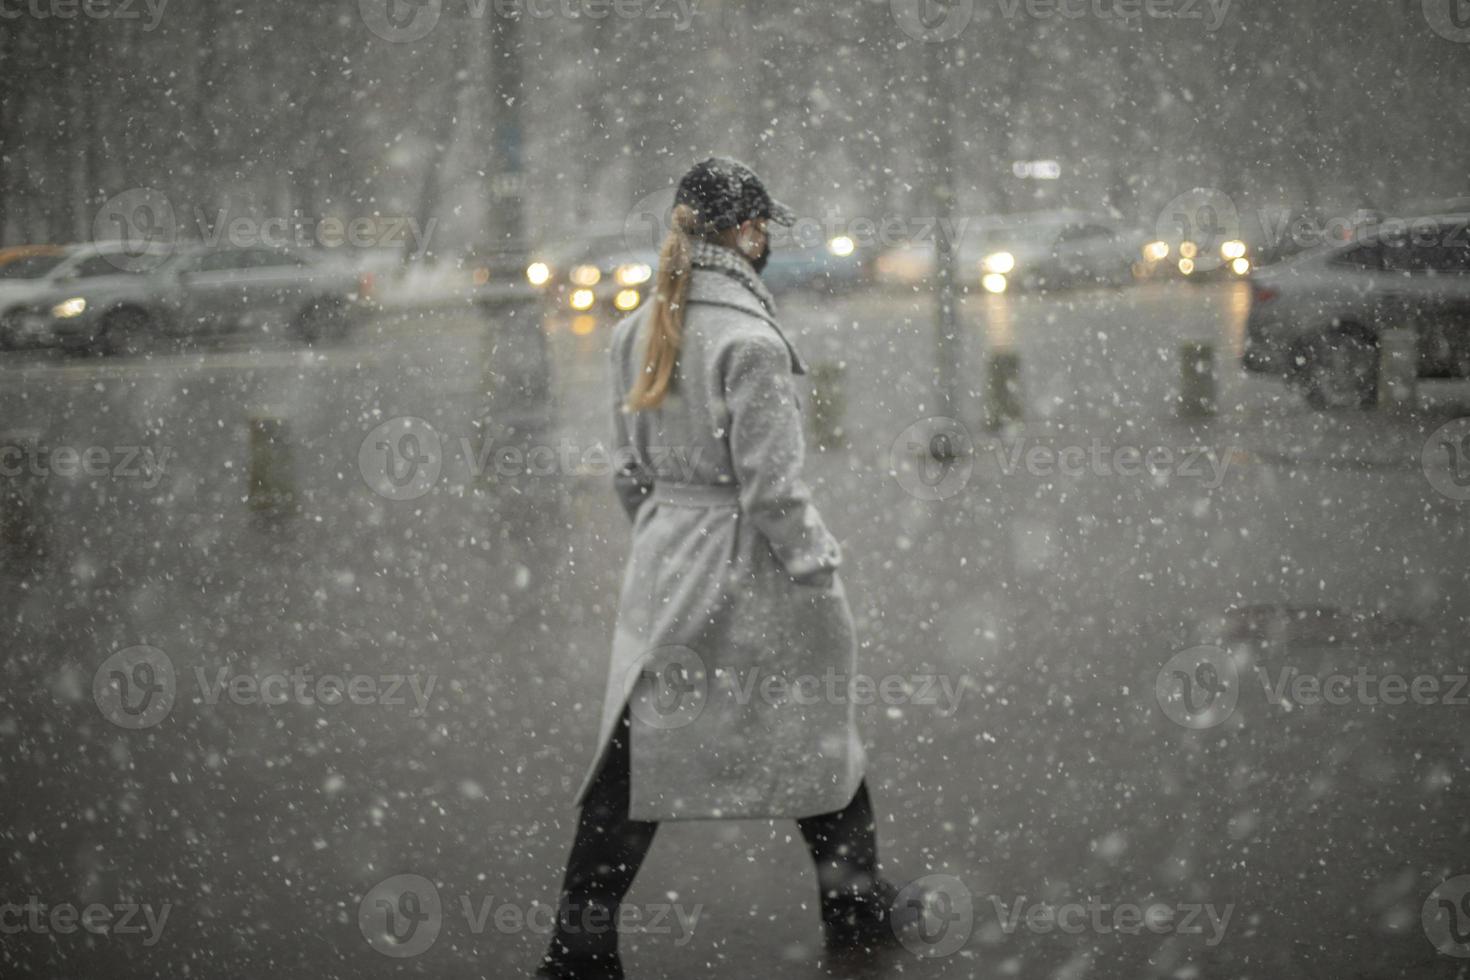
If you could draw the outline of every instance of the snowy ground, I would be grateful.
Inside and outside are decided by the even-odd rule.
[[[499,391],[521,367],[504,324],[448,316],[385,318],[354,345],[321,353],[225,350],[133,362],[14,358],[0,369],[0,430],[50,451],[41,473],[6,478],[0,583],[6,614],[0,694],[0,903],[170,907],[158,932],[92,936],[43,924],[0,936],[5,976],[518,976],[534,965],[545,936],[520,920],[554,897],[575,814],[569,800],[590,753],[626,533],[592,449],[605,437],[604,328],[585,335],[552,325],[553,390],[508,400]],[[1027,422],[999,437],[963,408],[976,452],[968,468],[918,481],[902,464],[910,425],[930,415],[931,327],[923,304],[889,296],[785,302],[791,332],[816,366],[842,365],[841,414],[809,466],[821,505],[847,548],[846,576],[871,676],[937,674],[959,700],[863,708],[885,865],[895,881],[949,874],[972,900],[973,920],[949,924],[963,947],[942,957],[894,956],[870,974],[927,977],[1453,977],[1467,961],[1439,954],[1421,926],[1421,908],[1442,876],[1470,873],[1467,705],[1272,699],[1279,672],[1445,678],[1466,673],[1467,505],[1435,490],[1420,463],[1424,441],[1466,401],[1461,386],[1426,388],[1428,414],[1412,421],[1310,415],[1273,383],[1241,377],[1233,366],[1245,304],[1237,288],[1166,285],[1054,298],[971,299],[961,377],[981,385],[986,343],[1020,351]],[[672,921],[624,941],[630,977],[820,977],[814,878],[790,823],[665,826],[630,900],[649,919],[660,905],[701,910],[691,931]],[[364,895],[399,873],[430,878],[442,903],[435,942],[413,957],[379,953],[358,922]],[[1199,680],[1198,644],[1225,649],[1236,706],[1200,731],[1172,720],[1157,692],[1179,666]],[[1177,344],[1186,338],[1216,343],[1223,413],[1203,422],[1176,421]],[[116,666],[137,683],[135,645],[156,647],[157,716],[126,715],[93,690]],[[266,703],[292,674],[362,679],[361,704]],[[414,484],[383,484],[379,441],[416,455],[437,435]],[[92,454],[105,476],[68,476],[64,448]],[[557,462],[486,453],[491,448],[551,445]],[[1122,907],[1167,907],[1174,917],[1130,926]],[[1051,929],[1037,903],[1090,910]],[[1157,475],[1118,463],[1153,450]]]

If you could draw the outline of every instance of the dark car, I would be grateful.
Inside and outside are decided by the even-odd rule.
[[[1406,329],[1414,331],[1421,377],[1470,377],[1470,214],[1418,218],[1406,229],[1380,228],[1342,244],[1325,245],[1260,271],[1251,277],[1252,299],[1247,325],[1243,364],[1251,372],[1274,374],[1302,386],[1311,405],[1318,408],[1371,407],[1377,396],[1380,337],[1385,330]]]

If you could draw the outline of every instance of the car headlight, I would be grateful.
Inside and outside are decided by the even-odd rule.
[[[573,291],[569,299],[569,303],[574,310],[583,311],[590,309],[595,303],[595,293],[590,289],[582,288]]]
[[[1016,261],[1014,255],[1007,251],[1001,251],[986,256],[982,261],[982,269],[987,273],[1004,275],[1010,273],[1015,267]]]
[[[652,270],[648,264],[642,263],[634,263],[619,266],[616,271],[615,276],[618,283],[623,286],[635,286],[646,282],[651,278]]]
[[[641,299],[639,291],[631,288],[621,290],[615,295],[614,304],[617,309],[624,312],[634,310],[639,304]]]
[[[1220,250],[1222,257],[1227,260],[1236,260],[1244,257],[1246,250],[1246,246],[1244,242],[1239,240],[1232,240],[1222,243]]]
[[[1168,243],[1162,240],[1158,240],[1149,243],[1144,247],[1143,252],[1144,257],[1151,261],[1160,261],[1168,257],[1170,251],[1170,247]]]
[[[831,253],[838,257],[846,257],[852,255],[855,250],[855,243],[852,238],[846,235],[838,235],[829,240],[828,244],[828,248]]]
[[[1231,268],[1234,273],[1238,275],[1245,275],[1250,272],[1251,264],[1249,260],[1243,257],[1238,257],[1231,261]]]
[[[534,286],[543,286],[551,279],[551,271],[549,266],[544,262],[537,261],[530,264],[526,270],[526,279]]]
[[[577,266],[572,270],[570,278],[575,285],[583,287],[590,287],[596,285],[601,279],[601,272],[597,266],[585,264]]]
[[[1198,256],[1198,247],[1195,242],[1186,240],[1181,243],[1179,248],[1180,254],[1185,260],[1192,260]]]
[[[87,303],[85,299],[80,297],[74,297],[66,300],[54,306],[51,311],[53,317],[64,319],[79,316],[87,309]]]
[[[1005,275],[997,273],[988,273],[982,277],[981,284],[988,292],[996,294],[1004,293],[1008,287],[1008,281]]]
[[[1185,257],[1180,259],[1178,263],[1178,267],[1181,273],[1186,276],[1191,275],[1195,270],[1195,264],[1193,259]]]

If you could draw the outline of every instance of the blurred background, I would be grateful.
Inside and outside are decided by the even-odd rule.
[[[952,904],[928,912],[937,941],[853,976],[1464,978],[1470,958],[1470,727],[1465,726],[1470,556],[1470,14],[1462,0],[957,0],[776,4],[697,0],[378,0],[243,5],[204,0],[0,0],[0,974],[7,976],[522,976],[535,968],[576,816],[571,797],[591,756],[629,530],[609,487],[611,327],[647,302],[676,181],[692,163],[715,153],[741,157],[802,217],[777,235],[766,277],[791,340],[806,355],[807,480],[842,545],[865,675],[898,679],[898,700],[859,707],[887,875],[939,885]],[[629,976],[826,977],[812,875],[789,823],[667,825],[629,900],[644,916],[697,908],[697,924],[624,934]],[[1077,930],[1046,926],[1058,907],[1151,908],[1146,930],[1091,917]],[[96,905],[115,927],[82,929],[76,916]]]

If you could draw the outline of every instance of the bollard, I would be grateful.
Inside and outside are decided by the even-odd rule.
[[[815,364],[811,370],[812,410],[810,414],[810,427],[814,443],[818,449],[830,448],[842,440],[842,424],[846,409],[845,390],[845,365],[833,362]]]
[[[1413,413],[1417,406],[1418,340],[1417,331],[1409,329],[1390,329],[1382,332],[1379,339],[1379,365],[1378,408],[1382,411],[1395,414]]]
[[[1213,345],[1206,342],[1191,341],[1183,343],[1179,346],[1180,369],[1180,389],[1178,405],[1179,415],[1184,418],[1203,418],[1212,416],[1217,412],[1216,381]]]
[[[13,431],[0,434],[0,458],[11,457],[17,462],[10,473],[0,473],[0,556],[21,568],[44,555],[45,520],[40,508],[42,478],[31,471],[25,460],[35,454],[39,436],[38,431]]]
[[[289,439],[289,427],[285,419],[276,417],[258,416],[249,418],[248,473],[248,504],[251,509],[258,512],[282,513],[293,508],[296,502],[294,487],[294,461]]]
[[[1012,350],[1000,350],[991,354],[988,365],[987,384],[987,422],[991,431],[1001,429],[1007,422],[1018,422],[1024,419],[1024,404],[1022,393],[1019,352]]]

